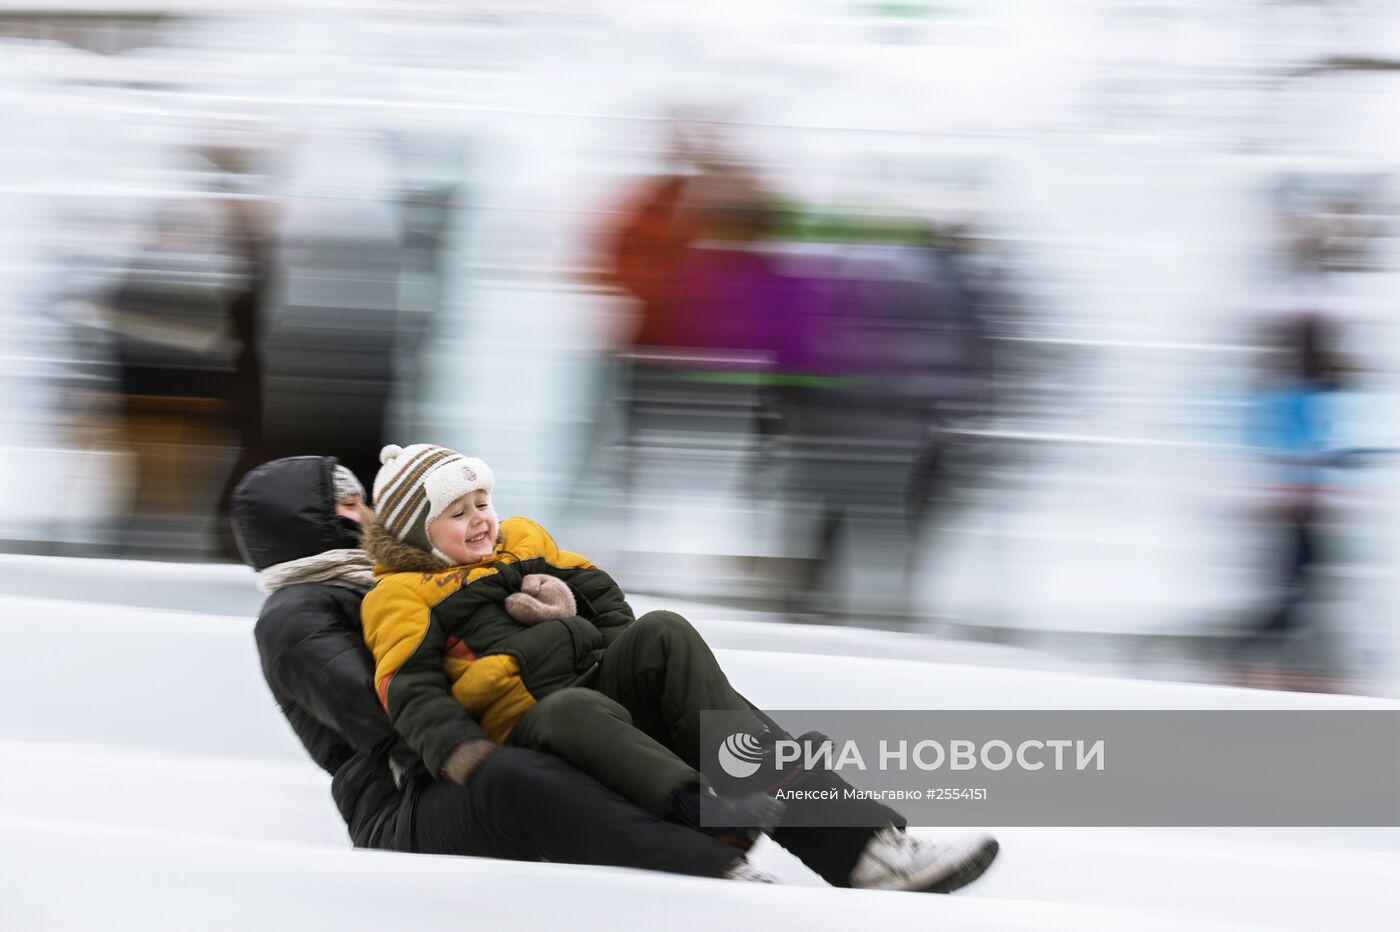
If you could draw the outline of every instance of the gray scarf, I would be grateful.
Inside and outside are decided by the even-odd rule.
[[[336,549],[270,566],[258,572],[258,586],[263,592],[270,593],[287,586],[300,583],[327,582],[364,592],[375,585],[376,579],[373,573],[374,560],[366,551],[358,549]]]

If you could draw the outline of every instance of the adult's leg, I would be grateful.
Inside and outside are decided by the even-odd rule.
[[[419,853],[448,854],[642,868],[707,877],[721,877],[737,858],[735,849],[702,834],[651,815],[554,756],[522,748],[504,748],[490,756],[465,787],[440,781],[424,784],[415,808],[412,850]]]
[[[836,799],[796,799],[789,801],[783,823],[771,834],[771,838],[833,886],[850,887],[850,873],[878,829],[891,825],[903,828],[907,821],[895,811],[869,799],[844,799],[844,791],[851,786],[832,771],[818,770],[807,774],[801,782],[801,790],[836,790]],[[816,816],[831,817],[836,807],[840,807],[842,818],[858,823],[855,827],[833,826],[793,826],[792,823],[802,821],[808,810]]]
[[[774,840],[834,886],[848,887],[850,875],[861,855],[878,830],[890,826],[904,828],[908,821],[895,810],[869,799],[846,797],[845,791],[853,787],[829,768],[801,769],[767,792],[780,787],[834,791],[827,799],[796,798],[788,800],[783,822],[770,834]],[[753,709],[757,718],[767,726],[770,739],[791,739],[790,735],[774,720],[760,709]],[[822,826],[823,819],[842,822],[841,826]],[[808,740],[821,737],[812,732]]]
[[[556,755],[647,811],[658,814],[668,813],[676,793],[704,782],[701,774],[644,731],[635,727],[628,709],[603,693],[584,687],[570,687],[549,695],[526,712],[513,727],[507,742],[513,746],[543,751]]]

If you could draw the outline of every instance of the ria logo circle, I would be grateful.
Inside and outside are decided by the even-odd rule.
[[[722,743],[718,752],[718,759],[722,770],[731,777],[738,779],[750,777],[758,771],[762,757],[762,746],[754,736],[744,733],[737,733],[729,736]]]

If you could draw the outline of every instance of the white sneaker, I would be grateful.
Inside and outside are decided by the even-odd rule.
[[[724,879],[734,880],[744,882],[770,884],[778,884],[777,879],[755,868],[744,859],[740,858],[733,862],[723,875]]]
[[[935,842],[914,837],[902,829],[888,827],[877,832],[865,849],[849,878],[854,888],[949,893],[977,880],[997,856],[999,844],[992,836],[983,834],[952,842]]]

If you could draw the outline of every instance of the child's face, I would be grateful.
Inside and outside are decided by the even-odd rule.
[[[428,525],[428,535],[431,543],[457,565],[471,565],[489,558],[494,552],[498,530],[498,521],[488,492],[478,490],[459,497]]]
[[[354,495],[336,503],[335,512],[337,516],[348,518],[362,525],[372,513],[360,495]]]

